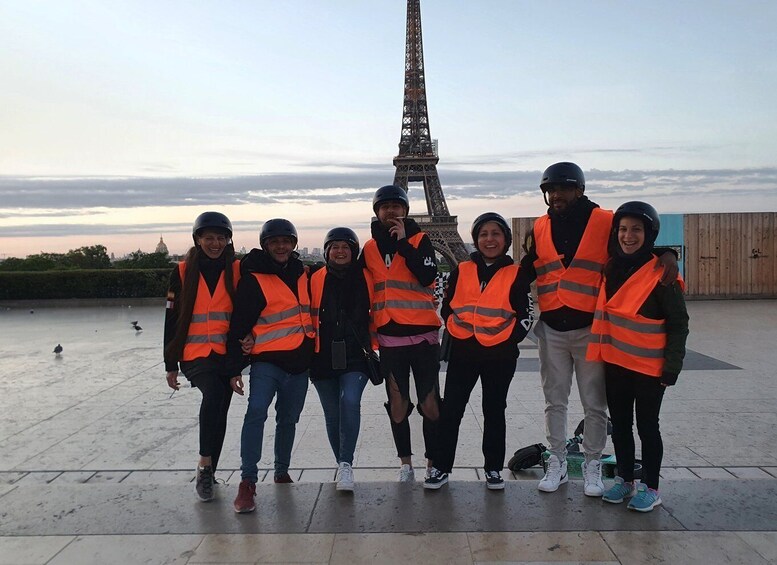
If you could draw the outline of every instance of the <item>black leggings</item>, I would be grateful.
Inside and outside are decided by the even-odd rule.
[[[607,401],[613,428],[612,436],[617,462],[618,475],[628,483],[634,480],[635,444],[632,427],[635,411],[637,428],[642,447],[642,482],[650,488],[658,490],[659,476],[663,454],[663,445],[659,425],[659,413],[665,389],[660,383],[660,379],[632,372],[625,372],[619,367],[607,364],[605,371]]]
[[[203,457],[211,457],[213,470],[216,470],[225,437],[227,424],[227,417],[232,395],[229,379],[223,376],[223,361],[209,357],[188,361],[181,362],[181,371],[194,387],[198,388],[202,394],[202,398],[199,414],[199,454]]]
[[[443,472],[450,472],[454,462],[460,425],[473,389],[480,377],[482,390],[482,407],[484,422],[482,445],[485,471],[503,471],[506,446],[506,425],[505,420],[506,400],[517,362],[515,358],[509,358],[490,360],[480,360],[475,358],[457,357],[454,352],[448,366],[439,427],[439,446],[434,461],[434,466]]]

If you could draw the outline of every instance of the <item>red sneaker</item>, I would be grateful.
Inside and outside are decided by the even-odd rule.
[[[287,472],[280,475],[278,475],[274,476],[274,483],[279,484],[293,483],[294,482],[290,476],[288,472]]]
[[[238,494],[234,502],[234,510],[238,513],[249,513],[255,511],[255,503],[254,499],[256,490],[256,484],[247,480],[242,480],[239,485]]]

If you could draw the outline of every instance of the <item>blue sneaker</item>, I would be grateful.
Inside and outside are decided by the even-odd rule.
[[[648,512],[652,511],[654,507],[662,504],[662,502],[658,491],[648,487],[644,484],[640,483],[637,488],[637,493],[628,504],[627,508],[641,512]]]
[[[614,484],[603,494],[602,499],[606,502],[617,504],[623,502],[625,498],[633,497],[637,492],[634,482],[626,482],[620,477],[616,476]]]

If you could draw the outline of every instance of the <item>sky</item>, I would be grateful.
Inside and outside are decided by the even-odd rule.
[[[377,187],[392,183],[402,115],[406,3],[401,0],[232,1],[0,0],[0,258],[103,244],[117,257],[137,249],[152,251],[162,235],[172,253],[183,253],[191,243],[191,223],[202,210],[220,210],[233,220],[235,247],[256,247],[262,222],[284,216],[297,225],[301,247],[320,247],[326,230],[339,224],[354,228],[363,240],[368,239],[372,195]],[[473,218],[491,209],[509,217],[537,216],[546,210],[538,186],[542,170],[553,162],[572,160],[586,171],[586,195],[609,209],[629,200],[648,200],[662,213],[777,211],[777,60],[777,2],[766,1],[538,2],[523,0],[421,0],[429,127],[439,146],[439,174],[447,202],[465,241]],[[426,213],[421,187],[410,189],[411,212]]]

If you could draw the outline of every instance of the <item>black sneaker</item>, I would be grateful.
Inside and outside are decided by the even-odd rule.
[[[214,474],[212,466],[204,466],[206,467],[197,466],[196,487],[196,491],[198,496],[201,501],[206,502],[213,500],[214,496]]]
[[[442,472],[435,467],[431,467],[429,471],[428,476],[424,482],[424,489],[431,489],[435,490],[440,488],[444,485],[448,483],[449,478],[449,474]]]
[[[501,475],[499,471],[488,471],[485,473],[487,489],[492,490],[503,490],[505,487],[505,482]]]

